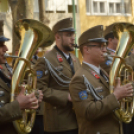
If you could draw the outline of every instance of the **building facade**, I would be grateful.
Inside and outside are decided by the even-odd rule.
[[[65,18],[69,17],[73,17],[72,8],[72,0],[44,0],[45,8],[45,14],[48,19],[50,22],[48,26],[49,26],[51,29],[53,25],[58,21]],[[8,53],[11,53],[12,51],[12,18],[11,9],[9,8],[10,9],[6,12],[0,12],[0,20],[4,20],[4,32],[5,36],[10,38],[11,39],[8,43],[7,41],[7,45],[9,49]],[[33,18],[37,20],[39,20],[39,11],[38,0],[33,0],[34,17]],[[76,18],[76,22],[81,22],[79,20],[78,6],[78,4],[77,0],[74,0],[76,9],[76,14],[75,12]],[[4,4],[2,5],[5,5],[5,7],[2,11],[7,9],[7,0],[1,0],[0,2]],[[77,34],[80,34],[80,23],[76,24]]]
[[[111,24],[115,22],[127,22],[134,23],[134,0],[79,0],[78,2],[79,7],[80,21],[81,33],[89,28],[94,26],[97,25],[102,25],[106,26]]]

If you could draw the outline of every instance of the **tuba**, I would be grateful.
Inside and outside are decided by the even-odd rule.
[[[49,46],[53,43],[54,39],[52,32],[49,27],[46,26],[42,23],[36,20],[28,19],[24,19],[17,21],[17,23],[15,25],[15,31],[18,36],[21,40],[20,47],[18,55],[18,57],[16,60],[13,70],[12,82],[11,87],[11,102],[15,100],[15,96],[20,92],[18,86],[22,83],[23,83],[25,75],[26,73],[28,76],[28,81],[25,87],[26,89],[25,95],[29,94],[36,90],[36,83],[37,79],[36,72],[35,70],[31,68],[31,62],[30,62],[33,55],[39,46],[40,47],[45,47]],[[19,134],[26,134],[30,132],[31,132],[34,123],[36,112],[36,110],[24,109],[26,110],[22,110],[22,118],[13,122],[14,126]],[[28,67],[28,71],[27,69]]]
[[[111,95],[113,93],[115,84],[115,80],[118,76],[121,80],[121,83],[122,85],[127,83],[133,81],[133,68],[130,66],[126,64],[125,59],[132,48],[133,47],[134,39],[134,25],[129,23],[115,23],[113,26],[113,32],[115,36],[115,37],[119,39],[119,42],[116,51],[115,56],[113,56],[113,60],[111,68],[109,77],[110,91]],[[131,122],[134,112],[134,97],[125,97],[119,101],[120,105],[120,108],[114,111],[116,116],[119,117],[117,118],[123,122],[127,123]],[[131,81],[129,78],[130,74],[132,76]],[[123,72],[123,76],[122,78],[122,74]]]

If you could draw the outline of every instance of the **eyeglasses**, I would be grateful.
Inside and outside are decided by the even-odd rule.
[[[101,45],[88,45],[86,46],[93,47],[98,47],[102,50],[106,49],[107,51],[107,45],[99,44]]]
[[[64,34],[68,37],[72,37],[75,38],[76,36],[77,35],[73,32],[67,32]]]

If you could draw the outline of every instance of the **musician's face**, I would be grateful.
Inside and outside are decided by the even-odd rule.
[[[92,44],[91,42],[88,46],[87,44],[88,49],[87,50],[89,58],[91,63],[98,66],[99,65],[103,62],[105,61],[104,53],[108,52],[107,51],[105,43],[92,42]]]
[[[109,38],[108,41],[108,48],[110,45],[111,49],[116,50],[116,48],[118,44],[118,40],[115,36],[114,38]]]
[[[112,41],[113,47],[115,51],[118,44],[118,40],[115,36],[114,39]]]
[[[7,50],[8,52],[8,49],[6,45],[5,46],[5,42],[0,42],[0,64],[2,64],[6,62],[6,57],[5,59],[4,55],[6,52]]]
[[[73,32],[62,32],[61,39],[61,44],[64,51],[73,51],[74,49],[75,33]]]

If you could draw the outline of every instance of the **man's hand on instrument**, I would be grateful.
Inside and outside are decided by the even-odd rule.
[[[41,90],[37,90],[36,92],[35,90],[35,95],[37,98],[39,103],[41,103],[43,99],[43,94]]]
[[[121,86],[120,83],[120,78],[117,78],[116,80],[117,82],[115,83],[117,83],[113,93],[117,99],[118,100],[123,99],[121,98],[133,96],[134,90],[132,84],[133,83],[128,83],[124,85]]]
[[[25,90],[26,90],[24,86],[20,88],[22,89],[21,90],[19,94],[16,98],[16,99],[19,103],[20,107],[20,109],[37,109],[38,107],[38,99],[36,97],[34,92],[30,94],[25,96]]]

